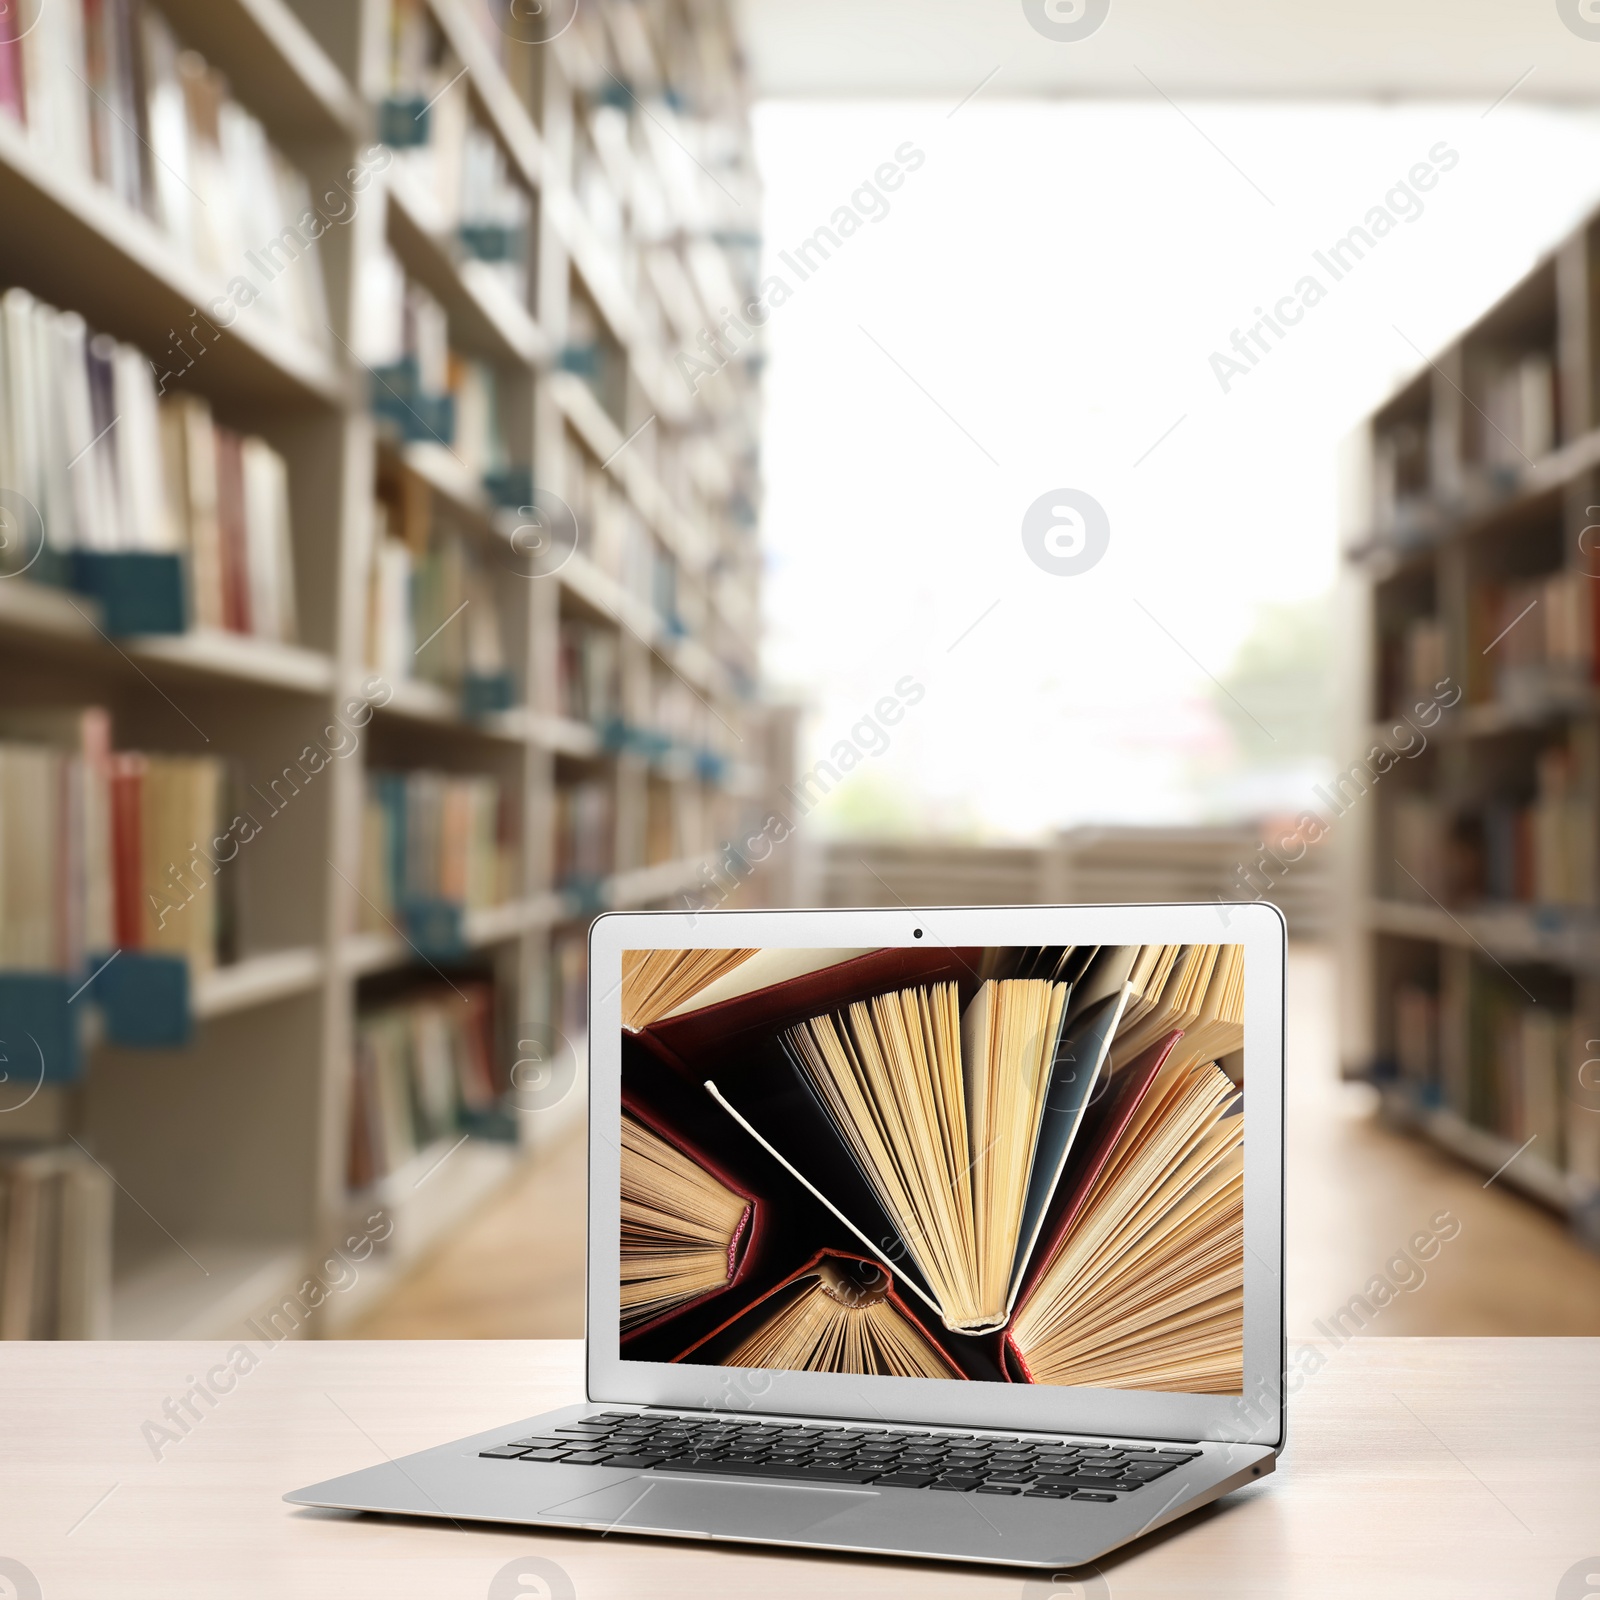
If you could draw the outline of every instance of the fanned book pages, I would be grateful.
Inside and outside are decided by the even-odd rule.
[[[718,1223],[673,1248],[701,1251],[699,1275],[635,1313],[626,1297],[621,1327],[634,1360],[1236,1394],[1242,1382],[1243,947],[1234,945],[1086,944],[1049,948],[704,951],[626,952],[623,1100],[649,1107],[652,1134],[673,1149],[699,1188],[730,1171],[762,1220],[760,1257],[733,1276],[716,1255],[733,1212],[665,1208]],[[625,1158],[624,1208],[638,1200]]]
[[[1198,1013],[1186,1027],[1178,1051],[1180,1059],[1189,1063],[1216,1061],[1240,1049],[1243,1041],[1244,997],[1244,963],[1242,946],[1222,946],[1210,972]]]
[[[868,1264],[827,1257],[775,1295],[769,1313],[725,1355],[722,1363],[729,1366],[903,1377],[949,1378],[956,1375],[949,1362],[911,1319],[890,1301],[890,1275]]]
[[[955,983],[905,990],[852,1005],[844,1015],[816,1017],[785,1037],[934,1293],[947,1327],[974,1333],[1001,1326],[1007,1311],[1029,1175],[1067,998],[1068,986],[1036,980],[985,982],[962,1015]]]
[[[1240,948],[1198,944],[1181,947],[1165,968],[1164,982],[1145,997],[1135,1016],[1129,1017],[1113,1044],[1113,1065],[1119,1068],[1148,1049],[1154,1042],[1175,1030],[1187,1032],[1200,1020],[1221,950]],[[1240,965],[1242,994],[1242,951]]]
[[[1104,1166],[1079,1204],[1075,1218],[1019,1306],[1008,1337],[1031,1380],[1039,1382],[1209,1393],[1237,1393],[1243,1380],[1243,1122],[1235,1086],[1215,1065],[1169,1058],[1122,1129]]]
[[[623,1114],[621,1150],[621,1326],[625,1331],[731,1283],[751,1219],[751,1204],[635,1118]]]
[[[684,1004],[714,981],[758,954],[753,950],[684,950],[630,951],[624,953],[622,995],[623,1026],[636,1031]]]

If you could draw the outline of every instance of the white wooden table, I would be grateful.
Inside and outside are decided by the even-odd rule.
[[[257,1596],[582,1600],[914,1596],[919,1600],[1057,1597],[1291,1597],[1585,1600],[1600,1595],[1600,1340],[1369,1339],[1348,1342],[1292,1401],[1289,1451],[1278,1473],[1069,1582],[1040,1575],[683,1543],[362,1518],[285,1506],[285,1490],[582,1398],[578,1342],[289,1342],[251,1346],[256,1364],[211,1406],[192,1398],[199,1420],[186,1416],[178,1397],[227,1358],[227,1345],[155,1344],[0,1345],[0,1596],[68,1600]],[[162,1416],[168,1399],[190,1431]]]

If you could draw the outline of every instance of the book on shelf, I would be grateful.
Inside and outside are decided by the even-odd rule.
[[[402,681],[413,676],[418,636],[414,628],[412,600],[413,556],[411,548],[403,539],[392,536],[389,505],[381,501],[374,502],[374,537],[368,577],[367,623],[365,632],[367,665],[390,681]]]
[[[421,641],[413,658],[417,676],[456,686],[469,678],[497,678],[506,674],[508,659],[501,627],[496,588],[481,558],[465,538],[441,531],[411,573],[410,591],[413,635]]]
[[[76,1146],[36,1147],[0,1146],[0,1340],[91,1339],[110,1337],[113,1182],[106,1170]]]
[[[206,975],[216,963],[219,935],[224,925],[224,896],[235,888],[238,874],[210,870],[207,847],[222,827],[223,764],[215,758],[160,756],[118,751],[109,758],[109,785],[117,944],[121,948],[186,956],[194,976]]]
[[[371,407],[388,434],[402,443],[448,452],[447,470],[462,472],[497,503],[516,506],[528,497],[529,472],[513,461],[509,443],[507,378],[494,364],[467,356],[452,347],[448,313],[436,297],[407,274],[398,257],[385,246],[368,252],[361,261],[354,345],[361,360],[372,371]]]
[[[557,1030],[570,1043],[574,1044],[586,1037],[588,1026],[587,964],[587,929],[581,926],[558,928],[551,937],[549,972],[549,1013]]]
[[[362,254],[358,268],[353,344],[357,357],[371,372],[370,406],[382,426],[401,441],[449,449],[454,442],[455,424],[448,315],[439,300],[419,283],[408,277],[400,259],[381,241]]]
[[[357,1193],[397,1169],[430,1145],[458,1134],[473,1116],[493,1110],[508,1084],[494,1059],[494,987],[486,981],[458,980],[447,989],[438,985],[359,1013],[356,1020],[347,1170],[348,1187]]]
[[[1449,1086],[1447,1104],[1466,1121],[1517,1147],[1531,1141],[1531,1152],[1554,1170],[1571,1170],[1582,1178],[1590,1159],[1587,1123],[1598,1115],[1581,1104],[1579,1070],[1584,1055],[1571,1008],[1560,1003],[1560,996],[1545,993],[1538,1004],[1512,980],[1477,963],[1472,971],[1466,1001],[1466,1069]]]
[[[1437,1083],[1440,1051],[1440,996],[1436,989],[1412,982],[1397,984],[1394,993],[1394,1053],[1396,1070],[1403,1081],[1425,1092]]]
[[[466,535],[430,518],[417,528],[403,506],[381,499],[375,503],[376,532],[368,578],[367,662],[374,670],[392,679],[413,678],[458,690],[470,680],[509,682],[509,661],[497,592],[488,564]]]
[[[283,458],[262,439],[216,425],[205,400],[188,394],[158,399],[152,366],[136,348],[91,332],[78,314],[58,310],[13,287],[0,297],[0,381],[7,404],[0,413],[0,478],[38,512],[39,528],[0,553],[1,570],[29,571],[45,549],[64,561],[75,551],[177,553],[187,561],[188,622],[293,643],[297,633],[288,472]]]
[[[25,126],[30,140],[53,168],[97,183],[164,231],[183,254],[219,284],[248,277],[252,292],[239,309],[277,321],[322,348],[328,346],[328,302],[315,230],[305,225],[314,215],[308,181],[268,139],[261,122],[237,101],[223,75],[180,42],[159,9],[140,0],[48,0],[30,26],[0,47],[0,107]]]
[[[110,720],[103,708],[0,711],[0,970],[84,972],[89,956],[114,947],[116,914],[109,786]]]
[[[1242,1378],[1243,950],[1231,945],[961,950],[781,951],[640,951],[624,953],[624,1104],[701,1168],[693,1216],[719,1240],[733,1212],[713,1187],[750,1199],[753,1225],[735,1277],[707,1257],[696,1287],[707,1297],[621,1332],[635,1359],[771,1365],[779,1356],[804,1370],[901,1372],[982,1379],[1236,1393]],[[1228,1057],[1240,1081],[1215,1063]]]
[[[619,636],[615,628],[574,619],[563,619],[560,625],[558,668],[558,701],[562,715],[602,730],[619,721],[621,712]]]
[[[1396,899],[1421,904],[1451,904],[1457,898],[1451,876],[1450,813],[1432,794],[1403,791],[1389,798],[1388,819],[1392,857],[1382,875]]]
[[[698,808],[693,797],[681,785],[665,781],[652,775],[647,781],[645,796],[645,848],[644,865],[653,867],[687,859],[695,853],[694,823]]]
[[[1525,581],[1476,584],[1469,596],[1469,634],[1472,641],[1473,699],[1513,706],[1539,706],[1552,700],[1589,698],[1600,672],[1600,585],[1583,571],[1563,570]]]
[[[175,544],[188,552],[192,619],[196,626],[219,628],[283,643],[295,643],[298,633],[288,474],[284,459],[260,438],[242,436],[213,422],[207,402],[195,396],[173,396],[162,402],[160,417],[166,496],[176,533]]]
[[[459,62],[424,4],[403,0],[391,7],[381,132],[394,149],[396,177],[421,207],[432,227],[451,236],[457,251],[494,279],[520,304],[528,298],[528,249],[531,206],[529,192],[513,175],[512,165],[493,132],[480,115]],[[499,28],[489,29],[496,43],[502,38]]]
[[[1427,428],[1419,423],[1407,421],[1383,428],[1374,436],[1372,472],[1373,506],[1377,528],[1388,532],[1400,520],[1406,507],[1420,503],[1427,496],[1430,478]]]
[[[1564,744],[1549,744],[1534,760],[1535,791],[1531,801],[1495,797],[1482,803],[1477,820],[1481,842],[1477,869],[1478,889],[1487,899],[1530,905],[1592,909],[1600,902],[1596,831],[1600,826],[1593,797],[1580,781],[1578,761]]]
[[[1475,407],[1483,462],[1492,469],[1521,471],[1553,450],[1557,441],[1558,392],[1554,360],[1545,351],[1532,351],[1485,361],[1482,407]]]
[[[489,486],[506,480],[510,464],[502,378],[497,368],[489,362],[467,358],[452,350],[447,367],[447,388],[453,400],[454,424],[453,453],[476,483]]]
[[[185,956],[196,976],[212,969],[236,919],[237,875],[212,867],[213,843],[222,824],[223,764],[214,758],[112,752],[109,720],[102,709],[0,711],[0,970],[76,973],[114,949],[159,951]]]
[[[1536,761],[1536,796],[1531,811],[1532,898],[1536,904],[1593,908],[1597,903],[1597,832],[1600,826],[1593,795],[1584,791],[1578,775],[1578,763],[1565,745],[1550,745],[1540,752]]]
[[[594,885],[612,873],[615,847],[613,787],[609,781],[598,778],[562,784],[556,788],[554,825],[556,882],[561,886]]]
[[[682,748],[697,748],[705,743],[706,710],[703,702],[676,674],[669,671],[656,670],[651,674],[649,715],[651,731],[663,739]]]
[[[1418,704],[1434,697],[1448,673],[1446,637],[1442,622],[1435,616],[1422,616],[1409,619],[1399,634],[1387,636],[1382,643],[1382,714],[1389,717],[1406,716]]]
[[[416,770],[408,772],[372,772],[367,777],[360,890],[362,931],[391,933],[404,919],[409,907],[443,903],[469,910],[501,905],[514,896],[516,847],[504,791],[496,778]]]

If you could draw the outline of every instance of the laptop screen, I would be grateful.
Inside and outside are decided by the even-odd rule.
[[[620,1353],[625,1361],[1222,1395],[1243,1393],[1244,945],[1228,944],[950,947],[626,950],[622,953]]]

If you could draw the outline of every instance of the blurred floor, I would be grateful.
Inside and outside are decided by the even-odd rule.
[[[1460,1231],[1422,1266],[1426,1281],[1399,1293],[1374,1316],[1367,1331],[1384,1335],[1600,1335],[1600,1257],[1574,1241],[1561,1221],[1507,1188],[1416,1139],[1383,1129],[1373,1118],[1374,1092],[1365,1085],[1341,1083],[1337,1077],[1333,962],[1320,948],[1293,949],[1289,963],[1289,1077],[1287,1095],[1287,1324],[1290,1337],[1316,1337],[1315,1321],[1324,1321],[1381,1275],[1393,1286],[1415,1276],[1403,1263],[1388,1271],[1385,1264],[1443,1209],[1460,1221]]]
[[[1553,1335],[1600,1334],[1600,1257],[1575,1244],[1559,1221],[1507,1189],[1411,1138],[1388,1132],[1373,1120],[1371,1090],[1337,1080],[1332,959],[1318,947],[1296,947],[1289,961],[1288,1218],[1287,1326],[1291,1337],[1311,1337],[1379,1275],[1396,1289],[1386,1306],[1375,1306],[1366,1332],[1385,1335],[1452,1334]],[[418,1268],[351,1336],[376,1338],[575,1337],[583,1332],[584,1166],[582,1128],[535,1157],[516,1180]],[[1418,1272],[1392,1258],[1444,1209],[1460,1221],[1460,1231]]]
[[[580,1338],[584,1332],[585,1168],[585,1126],[581,1121],[558,1141],[534,1154],[514,1180],[473,1216],[457,1235],[441,1244],[366,1320],[350,1327],[351,1338]]]

